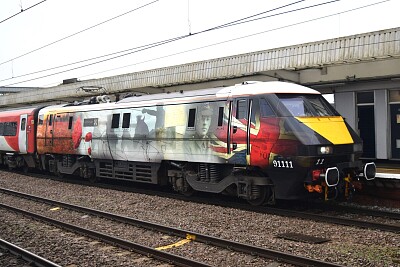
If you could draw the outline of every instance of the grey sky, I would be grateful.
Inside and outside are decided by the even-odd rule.
[[[296,1],[249,0],[245,1],[219,0],[117,0],[113,1],[99,0],[48,0],[0,24],[0,78],[0,86],[49,86],[61,83],[63,79],[76,77],[82,80],[102,77],[179,64],[219,57],[285,46],[395,27],[399,27],[399,19],[400,1],[356,0],[343,0],[299,11],[288,13],[205,33],[195,35],[170,43],[91,66],[39,79],[36,78],[80,66],[79,64],[31,75],[26,74],[152,43],[201,31],[291,3]],[[21,7],[25,9],[43,0],[2,0],[0,6],[0,21],[19,12]],[[139,9],[25,56],[9,61],[11,59],[129,11]],[[264,16],[328,2],[327,0],[308,0],[262,15]],[[381,3],[372,6],[309,22],[306,21],[354,9],[375,3]]]

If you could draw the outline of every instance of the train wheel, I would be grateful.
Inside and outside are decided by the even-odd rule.
[[[62,179],[66,176],[58,170],[55,172],[55,176],[60,179]]]
[[[90,183],[94,184],[100,181],[100,180],[96,175],[92,175],[87,178]]]
[[[28,174],[30,172],[30,168],[29,167],[25,162],[22,168],[22,170],[24,174]]]
[[[247,199],[247,202],[252,205],[255,206],[259,206],[268,203],[269,200],[271,196],[271,191],[270,187],[266,186],[261,186],[253,185],[251,187],[253,199]]]
[[[195,194],[195,190],[191,187],[188,185],[188,187],[184,190],[181,191],[181,192],[184,196],[189,197],[193,196]]]
[[[187,197],[190,197],[194,195],[196,191],[190,186],[186,179],[178,179],[184,184],[180,185],[180,190],[178,191],[182,192],[180,193]]]

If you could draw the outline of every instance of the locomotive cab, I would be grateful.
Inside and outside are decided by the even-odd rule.
[[[350,198],[352,193],[359,185],[358,180],[363,177],[368,180],[374,179],[376,171],[375,164],[371,162],[364,165],[360,159],[362,152],[362,140],[328,102],[319,94],[276,94],[269,96],[271,104],[277,112],[277,116],[280,121],[280,137],[276,143],[283,142],[288,139],[296,140],[297,144],[289,149],[290,153],[283,149],[279,152],[273,152],[269,159],[270,163],[266,169],[275,185],[279,185],[276,195],[280,198],[287,198],[312,195],[321,196],[325,199]],[[303,184],[304,191],[293,192],[289,186],[285,186],[285,181],[290,181],[292,187],[294,182],[298,185]],[[297,177],[298,181],[293,181]]]
[[[363,165],[360,159],[362,152],[362,141],[335,109],[315,90],[295,84],[279,82],[248,82],[238,85],[222,89],[216,93],[217,97],[224,98],[219,103],[215,100],[201,103],[196,107],[200,112],[202,105],[209,105],[215,110],[208,136],[199,139],[190,137],[187,142],[193,145],[206,138],[209,145],[208,151],[186,154],[190,159],[186,168],[181,165],[178,172],[174,167],[167,173],[175,189],[184,193],[194,190],[218,193],[223,192],[246,199],[250,203],[256,205],[267,203],[273,203],[275,199],[294,199],[317,198],[329,199],[340,198],[348,199],[359,185],[359,178],[373,179],[376,171],[374,162]],[[189,108],[188,125],[191,117]]]

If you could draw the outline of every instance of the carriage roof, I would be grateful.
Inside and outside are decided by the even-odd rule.
[[[53,106],[46,107],[40,111],[40,115],[50,111],[62,113],[80,111],[101,110],[110,109],[125,108],[162,105],[167,104],[173,104],[192,103],[196,102],[221,100],[233,97],[239,97],[280,93],[291,94],[321,94],[317,91],[307,87],[292,83],[274,81],[270,82],[246,82],[232,86],[199,90],[174,92],[170,93],[154,94],[128,97],[117,102],[96,104],[78,105],[75,106],[70,104]]]

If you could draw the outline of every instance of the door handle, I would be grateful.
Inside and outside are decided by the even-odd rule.
[[[232,149],[233,150],[237,149],[237,143],[233,143],[232,146],[233,144]]]
[[[236,127],[238,126],[233,126],[233,133],[236,133],[238,128]]]

